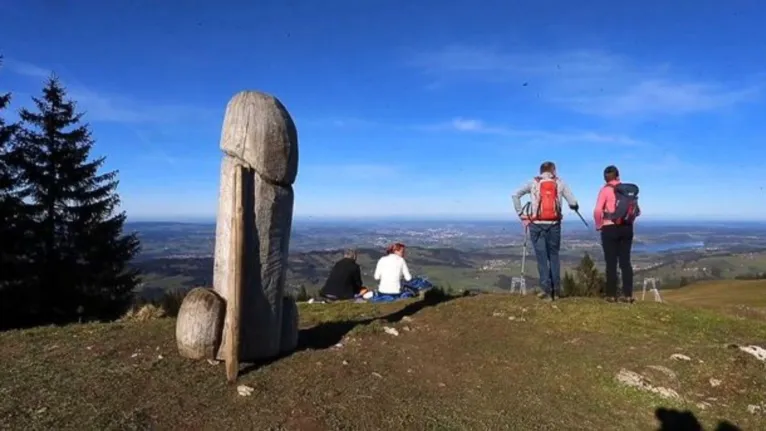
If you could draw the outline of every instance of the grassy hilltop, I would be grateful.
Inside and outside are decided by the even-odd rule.
[[[766,420],[766,364],[729,344],[756,344],[766,347],[766,281],[697,284],[666,293],[666,305],[647,301],[628,306],[587,299],[566,299],[551,305],[528,297],[492,294],[427,302],[412,301],[377,306],[366,304],[301,305],[301,350],[282,360],[244,370],[239,383],[255,388],[251,396],[241,396],[225,382],[223,366],[181,359],[175,349],[173,319],[42,328],[0,333],[0,429],[391,429],[598,429],[650,430],[659,428],[654,411],[660,407],[692,411],[709,430],[725,419],[746,430],[761,429]],[[615,377],[621,370],[640,373],[650,385],[674,390],[678,397],[670,398],[620,384]],[[398,337],[385,332],[385,326],[398,329]],[[686,355],[690,360],[672,360],[674,354]]]

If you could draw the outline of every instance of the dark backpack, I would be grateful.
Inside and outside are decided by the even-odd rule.
[[[615,224],[620,225],[631,225],[640,214],[640,209],[638,203],[639,186],[629,183],[620,183],[616,185],[607,184],[607,186],[612,187],[614,191],[616,200],[614,213],[605,213],[605,217],[610,220]]]

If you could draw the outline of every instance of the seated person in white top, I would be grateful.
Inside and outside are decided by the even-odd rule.
[[[412,278],[404,258],[405,252],[405,245],[400,243],[396,243],[388,247],[387,251],[387,255],[378,260],[374,274],[374,280],[379,281],[378,290],[378,294],[389,295],[398,295],[402,293],[401,279],[404,278],[405,281],[410,281]]]

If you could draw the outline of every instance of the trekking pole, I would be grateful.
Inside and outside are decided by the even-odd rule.
[[[552,301],[556,300],[555,299],[555,288],[553,274],[550,256],[550,250],[546,250],[546,254],[548,261],[548,265],[550,281],[550,296]]]
[[[577,210],[573,211],[577,214],[586,227],[587,228],[589,228],[589,226],[585,219],[584,218],[579,212],[579,210]]]

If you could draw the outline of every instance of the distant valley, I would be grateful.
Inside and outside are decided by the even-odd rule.
[[[479,289],[489,291],[509,289],[512,277],[520,276],[523,232],[517,223],[484,221],[476,222],[419,222],[296,222],[293,229],[288,274],[289,289],[313,294],[322,284],[329,270],[346,247],[358,247],[365,284],[373,287],[372,271],[386,244],[397,240],[408,245],[408,263],[413,273],[427,277],[435,283],[451,289]],[[707,224],[681,226],[647,223],[638,227],[633,259],[640,285],[642,277],[659,277],[666,288],[676,286],[683,276],[686,281],[740,277],[766,272],[766,224],[751,223]],[[144,222],[128,224],[127,229],[139,232],[144,250],[134,263],[142,272],[143,281],[139,294],[150,299],[170,289],[186,289],[197,286],[212,286],[212,278],[215,225],[211,223],[159,223]],[[565,225],[562,247],[562,264],[565,270],[578,264],[585,252],[601,264],[601,252],[597,234],[574,224]],[[530,245],[525,274],[532,287],[537,279],[533,253]]]

